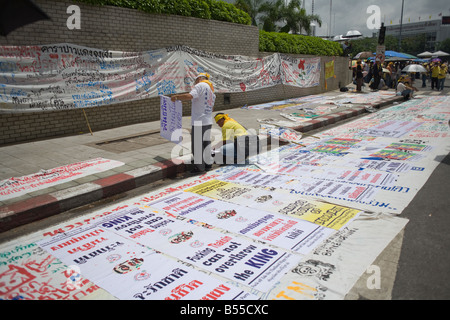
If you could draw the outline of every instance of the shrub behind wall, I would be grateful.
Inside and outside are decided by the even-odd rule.
[[[248,25],[251,25],[251,18],[247,13],[237,8],[232,4],[223,1],[211,0],[77,0],[75,1],[86,3],[93,5],[105,6],[106,5],[140,10],[141,11],[154,14],[168,14],[185,16],[229,22]]]
[[[295,35],[286,33],[268,32],[261,30],[259,32],[259,50],[263,52],[274,52],[298,54],[321,56],[340,56],[343,54],[343,50],[339,43],[326,40],[316,37],[301,35]]]

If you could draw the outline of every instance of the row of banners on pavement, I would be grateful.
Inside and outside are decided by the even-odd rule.
[[[448,110],[449,97],[422,97],[378,112],[320,133],[320,140],[309,137],[302,140],[306,147],[291,144],[250,158],[250,164],[243,166],[223,166],[204,175],[179,181],[171,185],[111,206],[22,238],[19,246],[17,241],[2,244],[0,259],[1,298],[42,299],[73,299],[102,297],[131,299],[342,299],[366,270],[409,221],[399,216],[424,184],[440,162],[435,160],[447,154],[450,116]]]

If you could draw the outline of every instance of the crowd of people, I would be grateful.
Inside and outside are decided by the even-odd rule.
[[[439,59],[433,61],[421,63],[408,61],[386,62],[383,65],[380,60],[376,59],[375,61],[368,61],[357,60],[356,64],[353,68],[353,77],[357,92],[361,92],[363,87],[368,86],[373,91],[395,89],[397,94],[405,96],[405,99],[412,97],[414,92],[418,91],[415,82],[422,80],[422,88],[426,88],[429,81],[432,90],[443,90],[446,76],[449,71],[447,62],[440,61]],[[426,72],[406,72],[402,71],[408,64],[420,64],[425,68]]]
[[[232,118],[228,114],[218,113],[213,117],[212,113],[215,101],[214,87],[210,79],[210,75],[206,73],[200,73],[193,80],[192,90],[188,93],[176,94],[171,97],[171,101],[191,101],[192,105],[191,112],[191,147],[194,161],[191,174],[197,174],[209,171],[212,167],[212,163],[229,163],[229,159],[233,163],[245,163],[245,159],[254,154],[258,154],[259,144],[257,135],[250,134],[245,127]],[[354,81],[357,87],[357,91],[362,91],[362,87],[368,85],[371,91],[395,89],[398,95],[402,95],[406,99],[411,98],[418,89],[414,86],[415,79],[422,79],[422,87],[426,87],[426,82],[430,78],[432,89],[443,90],[446,76],[448,72],[448,64],[437,61],[423,64],[426,72],[406,73],[402,71],[409,62],[388,62],[382,65],[380,61],[370,62],[358,60],[354,69]],[[212,148],[211,144],[211,128],[214,120],[222,130],[222,140]]]

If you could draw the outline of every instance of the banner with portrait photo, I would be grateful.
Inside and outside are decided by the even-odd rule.
[[[77,269],[79,274],[93,282],[119,299],[130,300],[158,300],[205,299],[212,300],[221,299],[230,300],[251,299],[255,297],[232,286],[182,264],[139,244],[100,227],[92,228],[79,228],[74,232],[57,236],[52,239],[39,242],[40,246],[72,268]],[[77,286],[76,282],[71,286]]]

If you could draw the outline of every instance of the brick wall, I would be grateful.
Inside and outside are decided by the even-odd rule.
[[[66,42],[106,50],[133,51],[141,51],[157,49],[180,44],[189,46],[197,49],[224,54],[257,55],[259,46],[258,31],[256,27],[218,21],[171,15],[154,15],[135,10],[109,6],[95,6],[72,1],[48,0],[36,0],[35,2],[51,17],[51,21],[40,21],[20,28],[14,31],[6,37],[0,37],[0,45],[40,45]],[[71,14],[66,13],[67,7],[73,4],[78,5],[81,10],[81,29],[69,30],[66,25],[67,20]]]
[[[64,42],[106,50],[141,51],[157,49],[180,44],[189,46],[193,48],[216,53],[258,57],[266,54],[259,52],[259,33],[257,27],[241,25],[225,22],[170,15],[153,15],[135,10],[113,7],[99,7],[70,1],[36,0],[37,4],[51,17],[51,21],[40,21],[17,29],[6,37],[0,37],[0,45],[39,45],[60,43]],[[0,145],[56,136],[89,132],[82,109],[71,110],[15,113],[0,113]],[[143,100],[85,109],[91,128],[95,131],[143,122],[159,120],[159,97]],[[244,106],[244,104],[253,104],[319,93],[325,91],[323,76],[320,86],[305,89],[279,85],[270,88],[242,93],[229,94],[229,101],[224,102],[224,94],[217,94],[215,111]],[[338,79],[328,79],[327,90],[333,90],[350,82],[352,77],[348,70],[347,59],[336,56],[335,68]],[[65,24],[70,14],[66,13],[67,6],[77,4],[81,10],[81,29],[69,30]],[[183,115],[190,115],[190,103],[183,103]],[[325,63],[332,57],[322,57],[322,71]]]

